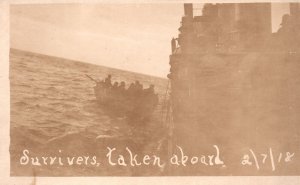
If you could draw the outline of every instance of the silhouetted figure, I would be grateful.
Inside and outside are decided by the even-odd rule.
[[[113,87],[112,85],[112,90],[117,90],[119,85],[118,86],[118,82],[114,82]]]
[[[109,96],[111,97],[111,102],[109,103],[115,103],[117,99],[118,101],[120,96],[119,93],[119,84],[118,82],[114,82],[114,83],[109,92],[110,92]]]
[[[110,88],[112,85],[111,79],[111,75],[110,74],[105,78],[104,83],[107,88]]]
[[[143,90],[143,85],[141,84],[139,84],[138,88],[141,93]]]
[[[147,87],[144,91],[146,94],[154,94],[154,86],[155,85],[151,84],[148,89]]]
[[[135,81],[135,88],[137,92],[137,93],[141,93],[143,89],[143,85],[139,83],[141,82],[137,81],[139,80]]]
[[[127,90],[130,91],[132,91],[134,88],[134,83],[130,83],[130,84]]]
[[[118,87],[118,89],[119,93],[123,96],[125,96],[126,88],[125,87],[126,85],[124,81],[122,81]]]
[[[172,38],[171,42],[171,46],[172,54],[176,49],[176,39]]]
[[[142,91],[142,87],[139,81],[137,79],[133,85],[132,90],[132,95],[135,96],[139,96],[140,93],[141,95]]]
[[[277,31],[280,33],[286,32],[290,30],[291,24],[291,16],[288,14],[286,14],[282,16],[282,21],[280,25],[281,25],[281,28]]]
[[[140,83],[137,79],[134,84],[136,88],[139,86]]]
[[[297,51],[299,51],[300,35],[299,33],[300,25],[299,21],[297,21],[297,17],[287,14],[285,14],[284,16],[283,14],[281,26],[275,35],[274,43],[270,46],[273,50],[276,49],[281,52],[283,51],[295,53]]]
[[[147,107],[152,108],[156,106],[158,102],[158,96],[159,95],[155,94],[154,85],[152,84],[148,87],[150,88],[145,89],[144,91],[145,99],[145,103],[149,106]]]
[[[129,99],[130,98],[133,96],[135,87],[133,86],[135,86],[134,83],[131,83],[128,88],[127,91],[127,93],[126,93]]]

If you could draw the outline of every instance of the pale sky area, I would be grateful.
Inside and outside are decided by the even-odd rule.
[[[169,56],[171,52],[170,40],[178,35],[178,30],[183,12],[183,4],[167,3],[169,4],[60,4],[38,5],[12,5],[10,10],[11,12],[11,36],[11,47],[19,49],[91,63],[125,70],[148,74],[165,78],[169,71]],[[277,30],[281,21],[282,14],[289,13],[289,8],[288,4],[277,4],[272,4],[273,31]]]

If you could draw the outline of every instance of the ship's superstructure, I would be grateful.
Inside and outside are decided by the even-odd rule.
[[[198,108],[189,102],[196,102],[199,94],[197,87],[202,84],[197,84],[200,73],[212,73],[211,69],[206,68],[201,65],[207,57],[216,57],[221,54],[232,55],[248,51],[259,50],[259,46],[262,46],[264,42],[271,34],[271,3],[253,3],[251,4],[205,4],[203,8],[201,16],[193,16],[193,4],[184,4],[184,11],[185,15],[182,18],[181,25],[179,29],[180,32],[177,39],[172,39],[172,54],[170,57],[170,63],[171,67],[169,77],[172,83],[173,101],[175,115],[181,116],[176,112],[186,112],[182,115],[187,116]],[[223,60],[220,56],[217,60]],[[184,102],[187,102],[186,106]]]
[[[263,40],[271,34],[271,3],[250,3],[246,4],[241,3],[237,4],[205,4],[203,8],[201,16],[193,16],[193,4],[184,4],[184,11],[185,15],[182,17],[181,26],[179,29],[180,33],[177,40],[182,53],[194,53],[214,51],[222,51],[226,52],[239,50],[252,49],[259,42],[263,42]],[[175,52],[176,46],[173,42],[172,52]],[[256,42],[252,42],[254,38]]]
[[[173,38],[171,42],[172,53],[170,57],[170,73],[168,77],[171,82],[171,94],[174,122],[174,135],[177,139],[176,143],[180,143],[188,145],[201,137],[201,135],[210,136],[215,140],[223,134],[216,134],[225,130],[229,131],[233,125],[235,129],[237,124],[249,125],[260,120],[258,113],[253,116],[250,112],[258,109],[267,110],[265,102],[272,98],[276,99],[276,97],[265,95],[269,93],[260,92],[264,88],[262,84],[266,83],[267,73],[261,74],[259,63],[271,66],[271,61],[280,65],[284,61],[280,57],[284,56],[289,60],[299,59],[299,20],[300,8],[299,3],[290,3],[290,15],[283,15],[281,27],[277,33],[272,33],[271,3],[226,3],[224,4],[204,4],[201,16],[194,16],[193,4],[184,4],[184,15],[181,21],[178,38]],[[270,66],[270,75],[275,78],[277,72]],[[275,85],[271,92],[277,93]]]

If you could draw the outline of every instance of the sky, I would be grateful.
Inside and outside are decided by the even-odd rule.
[[[60,57],[136,72],[157,76],[164,77],[169,73],[169,56],[171,52],[170,40],[178,35],[178,30],[183,12],[183,4],[172,3],[162,4],[142,4],[46,4],[24,5],[11,5],[10,23],[11,27],[10,43],[12,48],[30,51],[48,55]],[[276,3],[272,5],[273,31],[277,30],[281,21],[282,14],[289,13],[288,4],[281,4]]]

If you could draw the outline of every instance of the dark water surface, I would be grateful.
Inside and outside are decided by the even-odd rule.
[[[137,152],[141,153],[150,150],[153,152],[157,151],[164,134],[162,130],[161,111],[158,107],[152,119],[146,123],[136,123],[133,125],[124,118],[111,117],[103,110],[97,106],[93,88],[95,84],[84,75],[87,74],[97,79],[104,79],[108,73],[113,75],[113,81],[125,81],[127,85],[132,82],[139,80],[146,88],[151,84],[155,84],[156,91],[158,92],[162,102],[167,86],[167,80],[159,78],[83,63],[26,52],[12,49],[10,55],[11,112],[11,175],[31,175],[35,174],[48,176],[83,175],[134,175],[139,173],[126,168],[111,168],[102,166],[97,168],[89,166],[68,167],[55,165],[32,168],[30,165],[21,166],[19,161],[24,149],[28,149],[32,155],[40,156],[51,155],[67,155],[83,154],[103,156],[107,151],[106,146],[115,146],[122,150],[126,147],[130,147]],[[149,170],[154,174],[160,173],[160,170]]]
[[[229,76],[223,78],[214,76],[210,77],[203,73],[198,82],[204,91],[210,89],[209,93],[199,95],[202,105],[198,112],[199,120],[194,122],[186,121],[176,127],[177,135],[169,137],[168,125],[164,120],[166,93],[168,82],[164,79],[58,58],[11,49],[10,60],[11,116],[11,176],[150,176],[173,175],[299,175],[300,170],[299,123],[299,117],[297,113],[299,109],[299,64],[296,59],[286,61],[278,56],[258,62],[251,58],[244,61],[237,61],[227,68]],[[87,78],[86,73],[97,79],[102,79],[111,73],[114,81],[125,81],[127,85],[138,79],[145,87],[154,84],[161,100],[149,121],[130,122],[127,118],[111,116],[105,111],[105,107],[101,108],[97,105],[93,90],[94,82]],[[180,153],[177,147],[181,142],[184,149],[185,154],[191,156],[198,156],[215,154],[214,144],[220,148],[220,154],[226,165],[206,166],[202,164],[196,165],[180,166],[174,165],[159,167],[151,163],[155,160],[150,158],[150,165],[130,166],[130,155],[126,149],[128,147],[141,163],[144,155],[161,157],[161,161],[167,161],[174,152]],[[66,164],[66,157],[90,157],[88,164],[74,165],[61,165],[56,162],[52,165],[43,165],[37,166],[20,164],[25,149],[31,152],[27,155],[34,160],[44,157],[61,157]],[[124,156],[127,166],[109,164],[106,155],[108,151],[107,147],[116,148],[112,159],[116,162],[119,154]],[[218,104],[228,96],[225,90],[233,86],[238,88],[231,91],[234,98],[230,99],[223,104]],[[256,153],[260,169],[256,168],[251,152]],[[241,160],[249,157],[252,164],[248,166],[242,165]],[[93,165],[93,155],[97,157],[98,166]],[[198,126],[200,130],[193,130],[193,123]],[[168,142],[173,144],[173,151],[169,148]],[[218,71],[214,62],[211,68]],[[229,120],[226,125],[221,120]],[[227,74],[224,70],[220,75]],[[216,87],[210,86],[216,83]],[[292,160],[287,159],[292,156]]]

